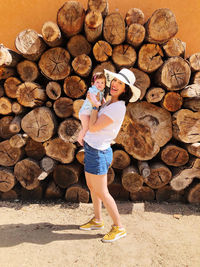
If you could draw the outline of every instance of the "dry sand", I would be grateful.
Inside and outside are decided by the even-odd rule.
[[[89,266],[132,267],[136,266],[146,267],[150,266],[175,267],[200,267],[200,206],[196,206],[179,204],[170,204],[118,202],[117,204],[119,208],[123,223],[126,227],[128,234],[126,237],[113,243],[106,244],[101,242],[101,238],[110,228],[111,220],[104,208],[103,212],[105,223],[105,229],[98,231],[82,231],[78,229],[78,225],[82,224],[92,217],[92,204],[69,204],[64,202],[56,203],[26,203],[0,202],[0,267],[45,267],[53,266],[57,267],[74,266]]]

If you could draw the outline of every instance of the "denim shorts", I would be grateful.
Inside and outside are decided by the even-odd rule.
[[[84,143],[84,159],[85,171],[92,174],[99,175],[107,174],[108,172],[108,170],[112,162],[113,156],[113,152],[111,147],[108,147],[110,148],[104,150],[100,150],[93,148],[90,146],[85,142]]]

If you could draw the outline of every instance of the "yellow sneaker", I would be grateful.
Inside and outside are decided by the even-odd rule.
[[[102,229],[104,228],[104,224],[103,222],[99,223],[98,224],[95,220],[95,218],[92,219],[87,223],[83,225],[80,226],[79,229],[84,230],[97,230]]]
[[[105,235],[102,239],[102,242],[113,242],[127,235],[126,230],[123,228],[121,228],[117,226],[112,226],[112,227],[109,233]]]

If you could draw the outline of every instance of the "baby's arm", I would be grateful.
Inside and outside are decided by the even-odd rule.
[[[100,93],[98,89],[97,90],[96,86],[92,86],[94,87],[90,87],[88,91],[89,92],[92,99],[93,103],[95,103],[96,108],[97,107],[101,106],[100,97]]]

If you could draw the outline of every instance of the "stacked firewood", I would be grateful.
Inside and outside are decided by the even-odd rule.
[[[106,69],[116,72],[124,67],[129,68],[136,75],[136,86],[142,90],[140,100],[135,103],[129,103],[122,127],[112,147],[114,152],[114,158],[108,174],[109,190],[115,199],[138,201],[181,201],[200,204],[200,52],[185,58],[185,44],[175,36],[178,30],[176,19],[172,11],[166,8],[157,9],[147,21],[142,11],[136,8],[129,9],[124,19],[119,12],[108,13],[108,2],[104,0],[88,0],[87,10],[77,1],[68,1],[57,11],[57,23],[50,21],[44,23],[40,34],[30,28],[19,33],[15,40],[16,52],[0,45],[0,199],[58,199],[63,198],[72,202],[90,202],[90,197],[84,176],[84,149],[76,142],[81,125],[78,117],[78,113],[90,84],[92,73]]]

